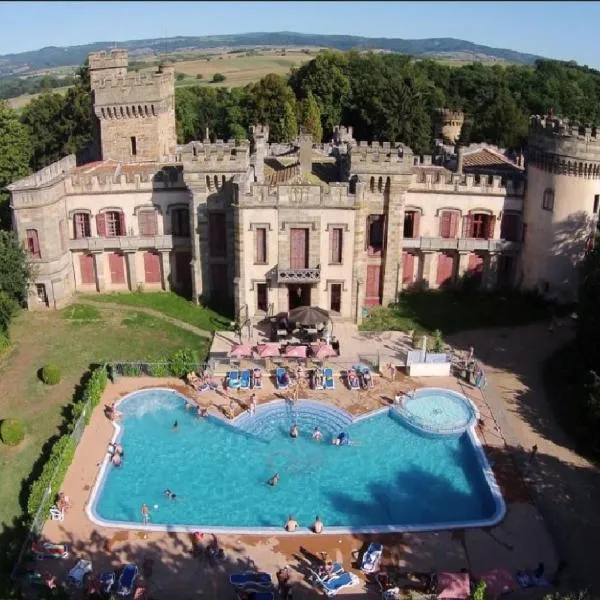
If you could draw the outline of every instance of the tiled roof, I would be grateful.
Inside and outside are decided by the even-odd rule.
[[[505,157],[498,153],[486,148],[482,148],[476,151],[463,155],[463,169],[471,169],[475,170],[482,169],[500,171],[522,172],[523,169]]]

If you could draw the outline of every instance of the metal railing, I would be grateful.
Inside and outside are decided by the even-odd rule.
[[[320,281],[320,267],[299,269],[300,268],[280,268],[278,265],[277,270],[277,283],[315,283]]]

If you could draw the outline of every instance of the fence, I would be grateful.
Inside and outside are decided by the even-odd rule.
[[[172,362],[148,362],[142,361],[132,362],[118,361],[109,363],[109,376],[113,382],[119,377],[139,377],[144,376],[153,377],[182,376],[187,373],[194,372],[201,373],[206,370],[210,370],[210,365],[206,363],[189,362],[185,361],[179,364],[175,368]]]
[[[57,494],[59,490],[53,490],[49,485],[45,491],[41,501],[40,505],[33,518],[27,535],[19,552],[19,554],[12,571],[11,577],[13,580],[17,579],[19,570],[25,555],[30,549],[34,538],[40,535],[44,524],[49,517],[47,507],[51,498]],[[77,448],[85,429],[87,418],[93,409],[91,399],[84,403],[84,407],[79,417],[73,426],[70,436]],[[57,473],[61,466],[61,461],[58,461],[57,465],[52,474],[50,480],[54,481]]]

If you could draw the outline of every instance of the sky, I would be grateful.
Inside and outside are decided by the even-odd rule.
[[[120,2],[111,2],[0,2],[0,21],[4,24],[0,44],[0,54],[34,50],[47,46],[69,46],[101,41],[117,42],[134,39],[169,37],[184,35],[208,35],[276,31],[291,31],[305,33],[338,34],[415,39],[435,37],[452,37],[490,46],[515,50],[563,60],[572,60],[600,69],[600,54],[597,50],[598,25],[600,21],[600,2],[281,2]]]

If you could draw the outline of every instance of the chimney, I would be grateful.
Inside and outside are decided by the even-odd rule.
[[[312,134],[300,134],[298,137],[300,149],[299,150],[299,160],[301,173],[303,177],[311,173],[312,169]]]
[[[463,174],[463,155],[464,149],[461,145],[457,149],[457,157],[456,172],[459,176]]]

